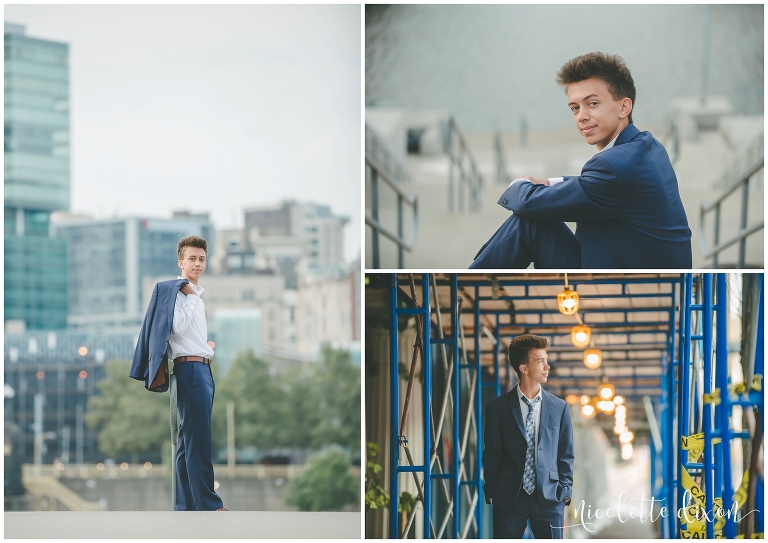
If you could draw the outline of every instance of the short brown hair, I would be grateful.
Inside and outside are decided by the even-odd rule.
[[[207,241],[203,238],[199,236],[192,235],[182,238],[178,243],[177,248],[178,260],[182,260],[184,257],[184,249],[187,247],[193,247],[200,248],[204,250],[206,254],[206,259],[208,254],[208,246]]]
[[[592,78],[596,78],[605,82],[613,98],[618,101],[626,97],[630,98],[634,108],[636,93],[635,86],[630,72],[623,59],[618,55],[610,55],[600,52],[593,52],[573,58],[564,64],[558,72],[556,80],[558,84],[564,86],[567,94],[567,85]],[[629,123],[633,124],[632,111],[628,118]]]
[[[519,366],[523,364],[527,364],[529,360],[529,353],[535,349],[546,349],[549,344],[547,338],[529,334],[524,334],[511,341],[508,348],[508,356],[510,364],[516,373],[519,379],[521,379],[521,374]]]

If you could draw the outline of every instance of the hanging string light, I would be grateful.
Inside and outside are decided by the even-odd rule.
[[[581,324],[573,327],[571,331],[571,340],[574,346],[578,348],[582,348],[588,346],[590,342],[591,338],[591,328],[585,325]]]
[[[565,290],[557,295],[558,301],[558,308],[561,313],[565,315],[572,315],[578,312],[579,306],[579,294],[574,290],[570,290],[568,285],[567,274],[565,274]]]
[[[593,348],[588,349],[584,351],[584,363],[587,368],[592,369],[596,369],[600,367],[602,360],[601,350],[594,348],[594,343],[592,343]]]

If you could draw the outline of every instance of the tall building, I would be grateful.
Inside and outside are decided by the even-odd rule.
[[[23,26],[5,23],[4,36],[5,49],[4,64],[5,107],[4,128],[4,254],[5,286],[4,321],[15,329],[60,329],[66,327],[67,299],[66,252],[65,241],[52,237],[50,228],[52,211],[70,209],[69,85],[68,44],[28,37]]]
[[[226,274],[254,274],[273,273],[285,277],[287,290],[298,290],[299,275],[305,272],[329,270],[344,264],[343,228],[350,219],[345,216],[334,215],[329,206],[296,202],[287,199],[278,206],[254,208],[245,210],[245,227],[242,233],[230,232],[226,241],[222,245],[228,254],[221,261],[220,272]]]
[[[191,215],[177,212],[174,219],[156,219],[139,217],[110,219],[66,219],[54,223],[56,234],[67,242],[67,267],[69,278],[69,314],[67,319],[69,328],[82,330],[139,331],[147,305],[142,301],[152,293],[143,293],[142,279],[146,277],[178,276],[177,243],[183,236],[196,235],[205,237],[209,243],[209,258],[214,247],[213,228],[206,215]]]

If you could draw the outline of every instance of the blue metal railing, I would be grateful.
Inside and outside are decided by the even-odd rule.
[[[728,367],[728,306],[728,291],[725,274],[684,274],[680,334],[680,372],[677,435],[672,437],[673,449],[664,453],[666,467],[674,466],[674,474],[665,481],[665,495],[674,497],[675,511],[685,507],[695,515],[697,509],[704,509],[708,517],[702,519],[704,526],[702,531],[701,523],[671,515],[667,521],[664,536],[690,538],[736,537],[737,521],[733,507],[734,494],[731,449],[733,440],[750,438],[749,432],[733,429],[732,420],[734,406],[756,406],[761,414],[763,409],[763,394],[743,385],[736,389],[731,385]],[[686,452],[693,445],[683,446],[682,439],[689,439],[692,434],[701,435],[703,463]],[[683,483],[688,478],[699,478],[698,487],[691,505],[685,503],[686,487]],[[756,346],[754,369],[756,374],[762,375],[763,338]],[[762,328],[763,274],[759,279],[760,302],[756,319],[759,333]],[[752,513],[757,526],[762,529],[764,512],[757,510]],[[718,521],[716,502],[722,503],[722,512],[728,513]],[[695,368],[703,373],[700,390]],[[739,503],[740,511],[746,503]],[[749,472],[752,477],[753,470],[751,466]],[[748,366],[749,361],[741,361]]]

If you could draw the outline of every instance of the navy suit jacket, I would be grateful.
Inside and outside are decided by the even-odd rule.
[[[509,392],[487,403],[485,415],[483,460],[484,468],[484,493],[487,504],[492,498],[494,508],[511,508],[521,491],[527,447],[525,428],[518,392],[518,385]],[[538,460],[536,470],[536,490],[540,503],[546,507],[564,504],[565,498],[571,496],[573,480],[573,433],[569,405],[563,400],[542,389],[542,399],[538,439]]]
[[[157,392],[165,392],[169,387],[168,370],[168,343],[172,331],[175,303],[178,291],[189,281],[185,279],[177,279],[159,282],[155,285],[139,337],[133,359],[130,376],[135,379],[144,381],[147,390]]]
[[[692,269],[691,233],[679,193],[677,180],[666,150],[648,131],[642,132],[630,123],[618,136],[613,147],[598,153],[584,165],[581,175],[564,177],[564,181],[553,186],[537,185],[528,181],[511,184],[497,203],[521,217],[577,223],[576,235],[580,242],[582,268],[659,268]]]

